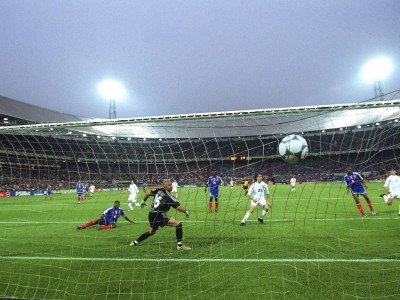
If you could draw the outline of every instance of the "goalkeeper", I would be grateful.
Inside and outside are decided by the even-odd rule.
[[[154,196],[148,217],[150,225],[150,229],[135,240],[130,243],[131,247],[137,246],[141,242],[145,240],[149,237],[155,234],[159,227],[171,226],[176,228],[177,250],[183,250],[181,251],[191,250],[191,248],[186,246],[183,242],[183,233],[182,224],[180,221],[166,215],[166,214],[170,209],[172,207],[177,210],[186,214],[186,217],[189,217],[189,213],[170,192],[172,191],[172,182],[169,180],[163,180],[163,188],[158,188],[145,195],[141,204],[142,208],[146,205],[146,201],[150,196]]]

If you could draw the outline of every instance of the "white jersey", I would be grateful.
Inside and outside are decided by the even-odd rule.
[[[290,182],[291,186],[295,186],[296,182],[296,177],[295,179],[294,177],[290,179]]]
[[[139,192],[138,188],[136,184],[131,184],[129,187],[128,192],[129,190],[130,194],[128,200],[129,202],[129,200],[136,201],[137,195]]]
[[[392,197],[400,197],[400,176],[396,175],[389,175],[385,181],[384,187],[389,189],[389,191]]]
[[[234,181],[232,179],[230,182],[230,186],[233,187],[234,185]]]
[[[172,191],[170,192],[177,192],[178,190],[178,183],[176,182],[172,182]]]
[[[256,204],[265,205],[266,203],[265,196],[268,195],[269,195],[268,185],[263,181],[259,182],[261,183],[255,182],[250,186],[248,193],[249,196],[252,195],[253,199],[252,205],[258,205]]]
[[[92,185],[90,187],[90,192],[93,193],[94,193],[95,189],[95,187],[96,186]]]

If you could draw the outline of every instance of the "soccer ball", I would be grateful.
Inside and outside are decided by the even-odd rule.
[[[290,135],[283,138],[279,145],[279,154],[287,163],[291,164],[295,164],[302,160],[306,158],[309,149],[306,140],[302,137],[298,135]]]

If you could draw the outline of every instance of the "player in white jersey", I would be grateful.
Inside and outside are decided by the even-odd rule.
[[[290,180],[291,189],[290,192],[296,192],[296,181],[297,181],[294,175],[293,176]]]
[[[172,183],[172,188],[171,193],[174,197],[178,199],[178,184],[176,180],[175,179]]]
[[[232,191],[234,186],[234,182],[232,178],[231,177],[230,184],[230,190]]]
[[[128,198],[128,206],[130,211],[132,211],[133,210],[132,203],[136,206],[140,207],[140,203],[137,203],[137,198],[139,191],[137,185],[136,185],[134,180],[131,180],[131,183],[128,189],[128,190],[130,194]]]
[[[244,226],[251,213],[253,213],[257,205],[261,206],[263,209],[261,214],[258,218],[259,223],[263,223],[263,219],[271,207],[270,195],[269,193],[268,186],[262,179],[262,174],[256,174],[254,183],[249,187],[248,195],[251,201],[251,205],[249,210],[246,213],[240,224],[242,226]],[[267,199],[264,198],[267,197]]]
[[[93,197],[95,190],[95,185],[93,184],[91,184],[89,188],[90,192],[90,198]]]
[[[386,191],[386,194],[384,194],[380,195],[388,206],[391,206],[395,198],[400,199],[400,177],[397,173],[396,168],[392,167],[389,171],[391,175],[387,177],[385,181],[384,187]],[[399,207],[399,211],[398,215],[400,216],[400,204]]]

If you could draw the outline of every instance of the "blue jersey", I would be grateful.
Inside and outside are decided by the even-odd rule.
[[[352,172],[352,174],[348,175],[347,173],[344,177],[344,179],[345,185],[351,188],[353,194],[361,194],[366,193],[362,184],[363,180],[363,177],[357,172]]]
[[[111,208],[107,209],[103,212],[105,223],[108,224],[116,223],[118,219],[120,216],[125,217],[126,217],[126,215],[123,210],[124,209],[119,208],[117,209],[113,207],[109,207]]]
[[[89,189],[89,185],[86,184],[84,187],[86,193],[88,193]]]
[[[47,189],[47,195],[48,195],[52,194],[52,190],[51,186],[48,186]]]
[[[76,191],[78,195],[82,195],[83,189],[84,187],[82,183],[77,183],[76,186]]]
[[[215,196],[213,197],[218,197],[219,195],[218,187],[222,184],[222,181],[220,177],[218,176],[210,176],[207,183],[210,188],[210,197]]]

